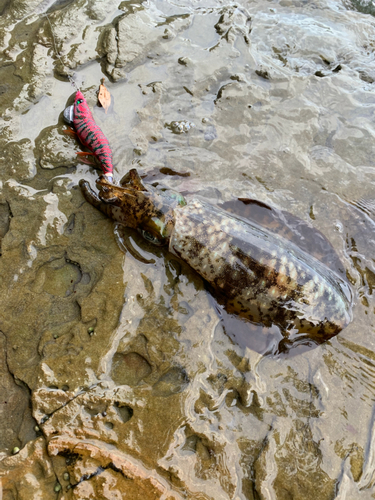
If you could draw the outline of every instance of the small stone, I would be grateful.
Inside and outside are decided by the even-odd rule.
[[[35,426],[34,429],[35,432],[39,432],[40,430],[39,426]]]
[[[181,57],[178,59],[178,63],[182,65],[186,66],[190,63],[190,59],[187,57]]]
[[[14,455],[19,453],[20,449],[19,447],[14,447],[12,451],[13,456]]]
[[[55,333],[53,336],[54,339],[57,339],[58,337],[57,333],[56,335]]]
[[[164,39],[169,39],[173,38],[174,34],[173,33],[170,29],[166,28],[162,37]]]
[[[63,474],[63,478],[65,481],[69,481],[70,477],[68,472],[66,472]]]
[[[57,482],[54,488],[54,491],[57,492],[59,492],[61,489],[61,485],[58,483]]]

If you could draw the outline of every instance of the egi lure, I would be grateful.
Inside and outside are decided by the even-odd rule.
[[[77,89],[74,104],[67,107],[64,111],[64,118],[67,123],[74,128],[74,130],[83,146],[89,149],[91,154],[95,156],[99,161],[104,175],[110,183],[113,179],[113,165],[112,152],[108,140],[100,128],[96,123],[93,117],[89,107],[81,91]],[[86,155],[89,153],[76,153]]]

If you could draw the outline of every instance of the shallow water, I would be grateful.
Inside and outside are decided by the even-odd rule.
[[[117,2],[94,0],[67,2],[12,0],[0,7],[1,64],[0,68],[1,158],[0,180],[1,364],[0,473],[3,499],[95,499],[102,498],[281,499],[369,499],[375,497],[374,411],[375,387],[374,297],[375,277],[374,252],[375,206],[374,201],[375,17],[355,10],[355,2],[294,0],[226,2],[218,0],[196,1]],[[163,250],[145,243],[136,232],[120,230],[84,200],[77,184],[83,177],[93,185],[98,171],[75,160],[79,145],[65,134],[62,113],[75,92],[66,75],[73,74],[113,149],[117,180],[133,166],[148,179],[161,182],[187,195],[197,194],[214,203],[231,203],[238,198],[253,199],[299,218],[321,232],[337,253],[353,291],[353,321],[336,337],[322,345],[287,357],[266,356],[226,335],[214,302],[197,274]],[[113,100],[107,114],[96,105],[96,92],[103,75]],[[121,250],[116,241],[130,239],[143,260]],[[306,240],[313,254],[322,242]]]

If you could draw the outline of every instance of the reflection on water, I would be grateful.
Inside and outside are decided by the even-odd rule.
[[[1,75],[0,263],[2,312],[0,318],[2,360],[0,364],[1,410],[0,491],[4,498],[87,498],[298,499],[367,499],[374,496],[374,257],[374,72],[373,57],[374,19],[354,2],[286,0],[232,3],[214,0],[174,2],[33,1],[11,0],[0,7]],[[73,74],[113,149],[117,180],[135,165],[148,182],[159,182],[188,196],[193,194],[259,221],[301,246],[348,281],[353,290],[353,322],[330,342],[283,356],[264,355],[280,333],[244,323],[233,326],[195,273],[162,250],[146,245],[136,233],[117,228],[83,199],[77,184],[82,177],[94,185],[97,171],[76,161],[77,142],[64,134],[62,112],[74,91],[66,77]],[[96,91],[103,75],[114,100],[107,116],[96,104]],[[48,11],[60,61],[54,51],[50,26],[43,14]]]

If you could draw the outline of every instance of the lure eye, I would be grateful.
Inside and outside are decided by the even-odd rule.
[[[82,100],[78,100],[77,103],[78,105],[82,103],[84,101]]]
[[[150,232],[145,230],[142,230],[140,231],[144,239],[155,245],[162,245],[162,242],[155,236]]]

